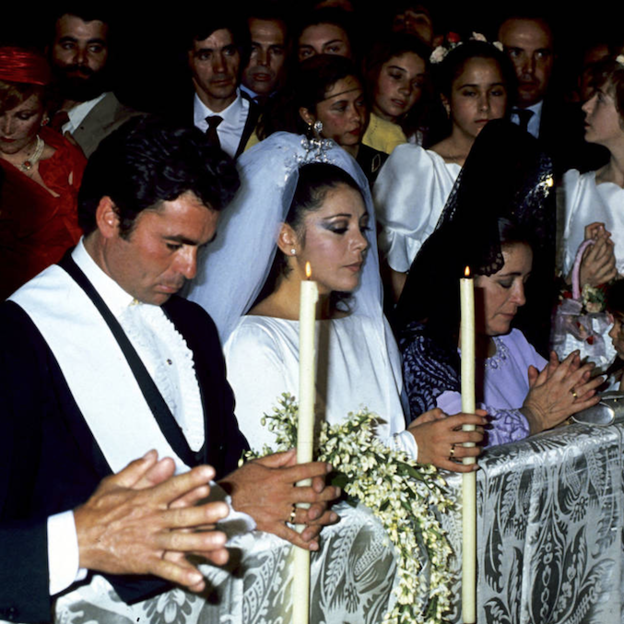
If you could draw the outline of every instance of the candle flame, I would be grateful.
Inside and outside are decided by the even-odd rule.
[[[305,269],[306,279],[308,279],[309,280],[311,278],[312,272],[311,266],[309,262],[306,262]]]
[[[470,277],[470,270],[469,266],[467,266],[465,267],[465,271],[464,273],[466,278]]]

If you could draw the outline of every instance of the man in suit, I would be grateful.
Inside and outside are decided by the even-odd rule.
[[[210,8],[210,12],[199,16],[194,20],[188,40],[188,64],[191,71],[194,90],[193,105],[193,124],[205,134],[211,143],[220,147],[233,158],[238,157],[243,151],[256,126],[260,111],[259,107],[239,89],[242,60],[248,57],[248,33],[233,15]]]
[[[498,35],[514,67],[517,78],[517,98],[511,111],[511,121],[519,125],[539,140],[543,148],[553,159],[555,172],[559,175],[571,168],[583,169],[596,168],[602,164],[603,158],[599,151],[584,141],[584,116],[579,107],[573,104],[564,103],[560,95],[554,92],[552,79],[555,62],[555,39],[548,21],[542,17],[530,14],[525,15],[519,14],[508,18],[501,23]]]
[[[72,7],[71,12],[60,13],[55,23],[54,39],[49,49],[50,62],[58,81],[63,101],[52,122],[57,129],[70,133],[88,158],[101,140],[138,112],[122,104],[109,88],[109,18],[100,11],[91,9],[82,11]]]
[[[243,71],[241,88],[251,99],[262,107],[284,85],[285,75],[285,63],[289,46],[287,26],[285,19],[273,10],[261,5],[253,8],[252,13],[247,19],[250,34],[251,48],[248,62]]]
[[[215,238],[219,211],[228,204],[239,184],[233,162],[194,129],[175,129],[137,118],[103,141],[87,166],[79,201],[80,221],[86,235],[73,252],[29,282],[0,307],[0,579],[0,617],[16,621],[48,621],[52,596],[95,572],[103,573],[123,600],[133,603],[170,587],[156,576],[200,591],[205,585],[202,577],[184,554],[203,553],[216,564],[227,561],[224,535],[218,531],[192,532],[193,527],[212,528],[229,510],[223,502],[194,505],[213,488],[229,493],[233,510],[246,513],[251,526],[274,533],[305,548],[316,549],[320,526],[337,519],[325,506],[338,492],[322,482],[330,467],[319,463],[294,466],[294,453],[278,454],[234,469],[246,445],[233,414],[233,396],[227,382],[215,325],[201,308],[174,295],[195,274],[198,250]],[[286,521],[310,524],[300,536]],[[292,487],[302,478],[313,478],[312,487]],[[313,503],[309,510],[294,508],[300,501]],[[216,473],[220,486],[207,484]]]
[[[517,97],[511,119],[537,138],[540,134],[544,99],[550,83],[554,61],[553,35],[548,23],[540,18],[509,17],[500,25],[498,38],[502,42],[515,70],[517,78]]]

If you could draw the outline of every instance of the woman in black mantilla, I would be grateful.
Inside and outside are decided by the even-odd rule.
[[[413,263],[394,318],[403,357],[403,374],[411,412],[415,414],[437,407],[450,414],[454,405],[460,405],[459,306],[459,279],[468,265],[476,277],[477,373],[477,399],[491,416],[490,445],[517,440],[557,425],[573,414],[596,403],[595,390],[600,381],[590,379],[591,366],[581,366],[577,353],[560,363],[553,354],[548,362],[538,354],[520,331],[510,327],[517,313],[525,302],[525,285],[535,264],[542,272],[551,244],[551,226],[547,200],[552,183],[551,163],[538,152],[534,140],[507,121],[489,123],[479,136],[448,201],[437,229],[425,243]],[[529,321],[535,325],[540,316],[533,311]]]

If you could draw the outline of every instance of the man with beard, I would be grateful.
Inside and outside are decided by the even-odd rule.
[[[55,35],[50,51],[51,64],[58,81],[63,101],[60,109],[51,122],[64,133],[69,132],[88,158],[93,153],[100,141],[134,115],[139,113],[121,104],[112,91],[107,91],[108,75],[107,69],[109,24],[106,17],[98,13],[72,10],[61,14],[55,22]]]

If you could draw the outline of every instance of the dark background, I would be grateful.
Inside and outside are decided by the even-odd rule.
[[[183,35],[185,18],[199,4],[172,1],[168,10],[157,10],[147,5],[143,9],[130,1],[123,7],[109,3],[104,5],[113,18],[114,27],[111,58],[115,90],[122,100],[142,110],[157,110],[160,99],[172,99],[178,90],[188,87]],[[533,9],[546,14],[554,27],[556,40],[558,89],[565,92],[571,88],[584,47],[597,38],[607,37],[624,39],[623,2],[600,2],[586,3],[581,9],[564,6],[563,10],[555,11],[551,2],[522,3],[522,11]],[[37,8],[29,2],[19,3],[13,0],[8,7],[6,0],[0,10],[0,44],[33,45],[43,49],[51,37],[53,16],[61,3],[51,1],[43,8]],[[435,6],[434,22],[437,32],[455,31],[468,34],[474,30],[485,34],[491,39],[495,38],[497,24],[508,7],[518,5],[503,3],[447,0]],[[380,15],[373,2],[357,1],[361,17],[358,27],[361,37],[373,31]],[[292,1],[285,6],[295,13],[304,10],[304,3]],[[239,1],[242,16],[245,9],[245,3]]]

